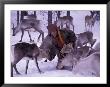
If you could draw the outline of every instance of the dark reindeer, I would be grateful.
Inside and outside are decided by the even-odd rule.
[[[31,39],[30,31],[34,31],[35,32],[36,31],[40,33],[39,38],[38,36],[38,41],[40,38],[42,34],[42,42],[44,38],[44,32],[41,30],[40,25],[40,23],[41,25],[40,20],[35,20],[37,19],[33,18],[33,14],[32,16],[27,16],[27,19],[23,19],[15,28],[13,23],[12,31],[13,29],[13,36],[15,36],[21,29],[22,33],[20,42],[22,42],[23,34],[24,36],[24,31],[28,31],[28,34],[30,38],[30,42],[34,40]]]
[[[68,16],[62,16],[64,17],[59,17],[56,23],[58,28],[60,25],[62,30],[65,23],[66,25],[66,29],[70,29],[70,25],[72,25],[73,29],[74,32],[73,18],[74,17]]]
[[[31,44],[23,42],[22,43],[18,43],[12,46],[11,48],[15,48],[10,50],[12,50],[11,53],[11,57],[13,57],[13,61],[11,61],[11,76],[13,76],[13,67],[18,75],[19,74],[20,74],[17,69],[16,66],[16,65],[22,58],[27,57],[29,58],[27,61],[25,74],[27,74],[28,65],[29,63],[29,59],[33,60],[34,59],[35,59],[36,65],[38,69],[38,70],[41,74],[41,71],[38,65],[38,64],[37,60],[43,58],[44,57],[48,58],[48,53],[47,55],[46,51],[43,50],[38,48],[38,47],[35,43]]]

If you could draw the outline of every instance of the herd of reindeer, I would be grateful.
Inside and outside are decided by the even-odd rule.
[[[20,74],[17,69],[16,65],[19,61],[25,57],[26,57],[30,58],[26,60],[26,69],[25,74],[27,74],[28,67],[29,61],[30,59],[35,60],[37,68],[38,68],[39,73],[43,73],[42,72],[39,67],[38,62],[39,59],[45,58],[48,60],[49,51],[51,51],[48,48],[49,45],[52,45],[52,39],[48,37],[48,34],[45,38],[44,35],[44,33],[41,28],[40,25],[40,20],[36,20],[33,15],[28,15],[27,18],[22,20],[15,28],[14,23],[12,28],[13,32],[13,35],[11,36],[15,36],[20,30],[22,33],[21,38],[19,42],[11,46],[11,56],[13,59],[11,62],[11,75],[13,78],[13,68],[14,68],[16,73],[19,74]],[[76,73],[80,70],[84,70],[88,72],[88,70],[95,72],[91,74],[94,74],[96,76],[100,76],[100,43],[101,42],[97,43],[96,42],[96,39],[93,39],[92,27],[94,26],[96,20],[95,18],[95,14],[90,13],[92,14],[90,15],[85,16],[85,27],[86,31],[82,33],[78,34],[76,34],[77,39],[76,42],[76,46],[77,50],[74,50],[74,49],[71,44],[64,45],[61,51],[62,55],[64,53],[68,54],[63,58],[59,67],[67,66],[71,66],[73,71]],[[73,28],[73,30],[70,31],[74,32],[74,31],[73,17],[69,16],[64,16],[59,18],[58,19],[58,20],[54,22],[55,25],[61,29],[66,29],[70,30],[70,24]],[[38,35],[38,41],[42,35],[42,42],[39,48],[36,43],[32,39],[30,33],[32,31],[36,31],[40,33],[39,37]],[[30,40],[31,43],[22,42],[22,39],[25,31],[27,31],[29,36]],[[63,28],[64,25],[66,25],[66,28]],[[84,65],[85,63],[85,66],[82,66],[82,64]],[[95,46],[94,47],[95,42],[96,44]],[[81,67],[80,69],[78,68]]]

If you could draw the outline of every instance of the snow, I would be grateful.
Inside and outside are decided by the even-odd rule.
[[[57,61],[57,56],[53,59],[55,60],[45,62],[44,63],[45,59],[44,57],[41,61],[38,61],[39,65],[40,68],[43,73],[39,73],[34,60],[30,60],[28,70],[27,76],[25,73],[26,65],[26,61],[27,60],[23,59],[17,64],[17,67],[18,71],[22,74],[20,75],[16,74],[15,70],[14,73],[14,77],[83,77],[90,76],[88,77],[93,77],[95,76],[91,74],[86,72],[83,73],[79,71],[79,72],[75,74],[71,71],[67,70],[58,70],[56,69]],[[77,34],[85,31],[85,23],[84,19],[86,15],[90,15],[89,11],[71,11],[70,15],[72,16],[74,21],[73,22],[73,23],[75,27],[75,33]],[[44,36],[48,35],[47,34],[47,29],[46,27],[48,23],[47,22],[48,17],[47,12],[46,10],[44,13],[40,13],[40,11],[37,11],[36,13],[37,15],[37,17],[39,20],[43,20],[41,21],[42,23],[41,28],[44,32]],[[92,30],[94,39],[98,39],[97,40],[98,43],[100,40],[100,24],[97,20]],[[11,45],[18,43],[21,38],[21,32],[19,32],[15,35],[17,36],[12,36],[12,28],[11,31],[11,35],[10,33],[11,39]],[[32,39],[36,42],[39,47],[42,42],[41,37],[39,42],[37,42],[37,37],[38,39],[39,33],[37,32],[31,32]],[[16,27],[16,11],[11,11],[11,23],[14,23]],[[30,40],[27,32],[25,32],[23,38],[23,42],[29,42]],[[66,15],[65,12],[62,12],[61,16]],[[52,18],[55,20],[55,17]]]

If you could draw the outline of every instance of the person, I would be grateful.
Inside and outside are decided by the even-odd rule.
[[[47,26],[47,27],[49,34],[52,38],[52,43],[54,48],[51,50],[57,50],[55,51],[58,57],[58,62],[56,68],[58,69],[62,69],[60,68],[59,67],[59,63],[60,65],[61,61],[63,58],[64,56],[60,53],[62,52],[60,52],[64,45],[65,44],[67,44],[72,43],[73,49],[75,47],[75,43],[76,39],[75,33],[71,30],[61,29],[54,24],[51,24]],[[52,51],[50,50],[51,55],[50,56],[52,55]],[[54,52],[53,54],[55,54]]]

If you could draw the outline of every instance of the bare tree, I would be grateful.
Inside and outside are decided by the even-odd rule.
[[[67,16],[70,16],[70,11],[67,11]]]
[[[52,11],[48,11],[48,27],[51,23],[52,25]],[[49,30],[48,33],[49,35]]]
[[[52,11],[48,11],[48,25],[52,24]]]
[[[20,21],[22,21],[25,15],[26,17],[28,14],[28,12],[26,11],[21,11],[21,16]]]
[[[36,11],[34,11],[34,15],[36,19]]]
[[[19,23],[19,11],[17,11],[17,26]]]
[[[59,19],[60,17],[60,11],[58,11],[57,16]]]

